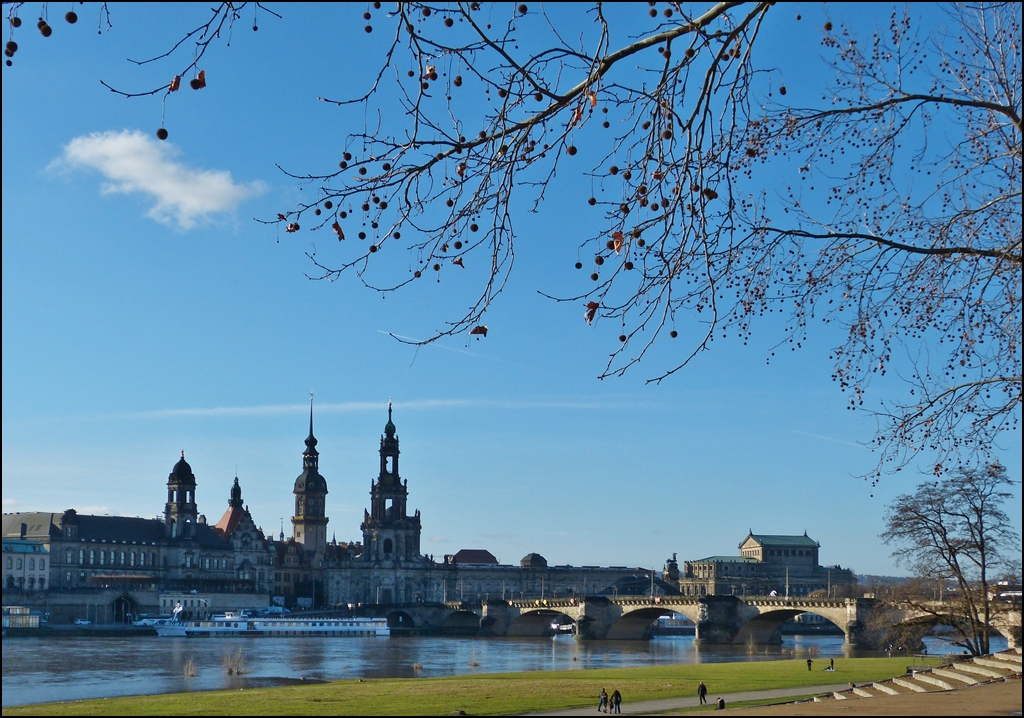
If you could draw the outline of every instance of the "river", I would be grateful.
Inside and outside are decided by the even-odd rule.
[[[685,663],[769,660],[792,657],[843,658],[843,636],[819,635],[785,635],[782,647],[759,647],[752,653],[744,646],[693,646],[693,636],[664,636],[645,641],[577,641],[565,635],[552,638],[473,638],[414,636],[383,638],[346,637],[324,638],[178,638],[134,637],[4,638],[2,644],[2,703],[4,707],[51,701],[278,685],[307,680],[401,677],[426,677],[484,673],[645,666]],[[227,674],[225,664],[240,655],[245,668],[241,676]],[[949,646],[938,639],[928,638],[929,653],[940,653]],[[184,666],[191,658],[196,675],[186,678]],[[992,650],[1006,648],[1004,638]]]

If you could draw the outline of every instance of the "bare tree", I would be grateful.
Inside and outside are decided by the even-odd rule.
[[[569,244],[576,247],[579,290],[549,297],[581,307],[586,322],[612,326],[616,338],[602,377],[622,374],[639,362],[655,343],[685,335],[671,362],[649,380],[659,382],[685,367],[715,339],[733,335],[745,342],[763,315],[780,312],[790,320],[778,344],[799,347],[815,321],[842,325],[846,339],[834,349],[835,378],[857,409],[874,379],[895,370],[909,391],[877,409],[878,476],[925,455],[937,476],[950,464],[984,466],[999,432],[1019,429],[1021,394],[1021,10],[1018,4],[949,5],[944,14],[931,5],[892,11],[887,27],[865,36],[838,21],[826,20],[811,47],[792,47],[805,58],[823,52],[833,80],[819,87],[787,88],[785,74],[762,60],[781,34],[795,37],[801,18],[786,4],[722,2],[693,11],[678,3],[560,5],[400,2],[366,7],[367,32],[389,28],[372,84],[357,98],[319,98],[363,111],[364,129],[351,135],[328,172],[287,173],[320,188],[314,199],[266,220],[292,231],[322,231],[339,240],[310,253],[317,278],[331,280],[352,273],[373,290],[389,292],[448,271],[469,271],[479,282],[474,301],[422,343],[461,333],[487,336],[486,312],[504,288],[515,257],[517,216],[539,210],[556,185],[584,181],[596,188]],[[200,59],[223,30],[241,17],[247,4],[224,4],[160,60],[193,40],[195,51],[170,84],[133,95],[171,93],[188,73],[201,85]]]
[[[885,514],[886,530],[881,536],[884,541],[897,547],[893,554],[897,561],[911,568],[917,577],[927,580],[929,587],[939,586],[944,594],[927,596],[923,592],[901,595],[899,602],[952,627],[957,633],[955,644],[978,656],[989,652],[989,636],[995,611],[999,606],[990,589],[992,579],[1015,555],[1020,556],[1020,540],[1001,505],[1012,496],[1007,490],[1012,484],[1002,466],[994,465],[984,470],[962,470],[941,479],[921,484],[915,493],[898,496]],[[949,592],[944,591],[947,581],[955,587]]]

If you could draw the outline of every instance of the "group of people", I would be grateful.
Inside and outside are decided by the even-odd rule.
[[[616,688],[610,696],[602,687],[599,697],[598,711],[608,713],[621,713],[620,707],[622,700],[621,694]]]
[[[599,696],[598,711],[608,713],[621,713],[620,707],[622,700],[621,694],[616,688],[610,696],[603,687]],[[700,705],[705,705],[708,703],[707,698],[707,687],[702,680],[697,687],[697,693]],[[716,702],[716,710],[725,710],[725,702],[724,698],[719,697]],[[834,671],[834,659],[830,659],[829,664],[824,670],[829,671]],[[812,670],[812,660],[807,658],[807,664],[808,670]]]

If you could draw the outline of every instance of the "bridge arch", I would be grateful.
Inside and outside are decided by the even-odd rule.
[[[659,606],[650,606],[626,612],[610,626],[606,638],[612,640],[629,640],[646,639],[651,636],[651,628],[655,621],[663,616],[670,615],[674,612],[671,608]]]
[[[416,622],[413,616],[406,612],[401,610],[395,610],[386,614],[389,629],[401,631],[410,631],[416,628]]]
[[[556,631],[551,627],[553,623],[568,625],[576,623],[574,617],[565,612],[547,608],[525,611],[510,622],[505,635],[523,637],[537,637],[550,636]]]
[[[836,617],[828,613],[811,610],[802,607],[797,609],[776,609],[763,612],[755,616],[741,625],[734,638],[732,643],[743,644],[752,643],[778,645],[782,643],[781,632],[781,626],[788,621],[803,613],[810,613],[821,616],[846,633],[848,627],[837,622]]]
[[[478,631],[480,627],[480,616],[470,611],[464,610],[456,610],[446,615],[440,625],[440,629],[445,632],[458,634],[475,635]]]

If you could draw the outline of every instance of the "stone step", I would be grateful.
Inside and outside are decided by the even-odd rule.
[[[1012,663],[1016,663],[1018,666],[1022,664],[1022,656],[1020,653],[1012,652],[1000,652],[992,654],[992,658],[1005,661]]]
[[[895,678],[891,680],[894,684],[912,691],[921,693],[930,691],[929,689],[911,679],[905,678]]]
[[[888,695],[887,692],[879,689],[876,684],[868,683],[851,689],[854,694],[863,698],[873,698]]]
[[[914,680],[919,682],[926,683],[936,686],[944,690],[953,690],[954,686],[947,681],[936,676],[932,675],[928,672],[919,672],[914,674]]]
[[[932,674],[958,681],[966,685],[973,685],[979,683],[978,679],[963,672],[959,672],[959,666],[955,669],[951,667],[932,668]]]
[[[986,657],[973,658],[973,662],[978,665],[994,668],[1001,668],[1005,670],[1009,670],[1016,673],[1021,673],[1021,666],[1012,662]]]
[[[848,700],[853,696],[847,691],[843,691],[841,692],[837,691],[832,693],[832,697],[836,700]]]
[[[971,673],[989,678],[1001,678],[1007,675],[1011,669],[1009,666],[1004,669],[1002,668],[998,669],[989,667],[983,667],[972,662],[956,663],[956,670]]]
[[[872,687],[877,690],[888,695],[904,695],[905,691],[898,690],[889,682],[877,682],[871,685]]]

